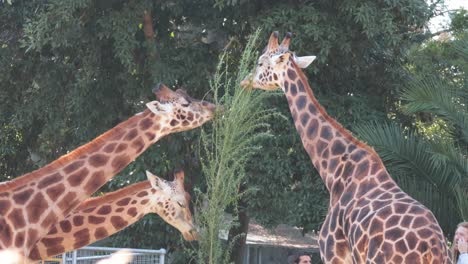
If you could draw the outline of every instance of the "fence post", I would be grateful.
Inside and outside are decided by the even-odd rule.
[[[62,256],[62,264],[67,264],[67,260],[66,253],[63,253]]]
[[[159,264],[164,264],[165,262],[165,258],[166,250],[162,248],[159,250],[161,250],[161,254],[159,256]]]
[[[72,264],[77,264],[77,250],[74,250],[72,254]]]

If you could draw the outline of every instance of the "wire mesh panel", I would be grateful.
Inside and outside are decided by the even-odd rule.
[[[119,252],[119,256],[123,257],[127,256],[131,256],[132,260],[129,264],[164,264],[166,251],[165,249],[156,250],[138,249],[120,248],[98,247],[85,247],[78,250],[66,253],[60,256],[55,256],[53,261],[52,259],[43,263],[58,264],[94,264],[101,260],[110,258],[115,257],[115,253]]]

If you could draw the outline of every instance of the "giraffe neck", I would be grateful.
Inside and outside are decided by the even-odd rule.
[[[36,261],[77,249],[108,237],[141,219],[145,215],[155,210],[159,212],[163,210],[163,197],[152,187],[148,180],[127,187],[100,197],[88,199],[72,212],[63,220],[52,227],[48,234],[38,241],[29,254],[29,258]]]
[[[318,102],[313,93],[303,72],[292,62],[285,75],[285,79],[282,88],[286,96],[295,126],[299,134],[304,147],[310,158],[315,168],[316,168],[330,193],[331,198],[329,203],[334,204],[343,192],[344,188],[350,184],[355,179],[360,179],[370,176],[376,176],[374,180],[377,182],[384,182],[388,181],[390,177],[384,167],[381,160],[374,150],[362,142],[352,136],[352,134],[327,114],[325,110]],[[382,174],[377,175],[380,171]]]
[[[157,115],[147,110],[132,117],[97,138],[42,168],[0,185],[0,249],[17,249],[26,254],[37,241],[48,232],[53,224],[62,219],[72,210],[130,163],[147,148],[161,137],[169,132],[167,128],[163,128],[161,124],[169,123],[164,115]]]

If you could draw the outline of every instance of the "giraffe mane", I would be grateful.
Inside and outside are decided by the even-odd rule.
[[[89,142],[77,148],[71,152],[63,155],[54,161],[38,169],[31,172],[18,177],[7,182],[3,182],[0,186],[0,192],[5,192],[27,184],[29,182],[37,180],[37,175],[47,175],[48,171],[52,172],[54,170],[62,166],[69,161],[93,151],[104,141],[106,141],[108,138],[120,133],[124,133],[126,131],[122,126],[128,126],[129,122],[135,122],[134,120],[140,117],[136,115],[131,117],[127,120],[126,124],[120,124]],[[142,114],[146,114],[151,111],[146,108]]]

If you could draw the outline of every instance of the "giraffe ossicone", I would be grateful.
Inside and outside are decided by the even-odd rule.
[[[167,181],[147,171],[147,181],[137,183],[102,196],[86,200],[63,220],[53,226],[49,232],[32,249],[29,258],[34,261],[42,260],[57,255],[80,248],[110,236],[134,223],[147,214],[155,213],[162,217],[164,221],[178,229],[182,234],[185,240],[189,241],[197,239],[198,235],[189,209],[190,197],[184,187],[184,171],[174,172],[174,181]]]
[[[449,263],[449,257],[444,235],[436,219],[430,210],[401,190],[388,173],[381,159],[373,149],[357,139],[328,114],[316,99],[304,73],[300,69],[309,65],[315,58],[311,56],[297,57],[288,49],[292,34],[288,33],[279,45],[278,40],[278,33],[273,31],[264,53],[260,56],[254,73],[246,77],[240,84],[246,88],[252,87],[267,90],[272,90],[280,88],[284,91],[295,125],[304,147],[330,194],[330,201],[328,213],[320,231],[319,244],[322,260],[326,263],[415,263],[431,263],[436,264]]]
[[[137,114],[89,142],[39,169],[4,183],[0,184],[0,250],[7,249],[19,252],[24,256],[28,256],[35,243],[45,236],[53,225],[62,220],[83,201],[95,192],[110,179],[122,170],[148,148],[162,137],[172,133],[189,130],[200,126],[213,118],[217,107],[209,102],[197,100],[192,98],[182,91],[173,91],[163,84],[159,84],[153,91],[157,100],[149,103],[159,109],[146,109],[141,113]]]

